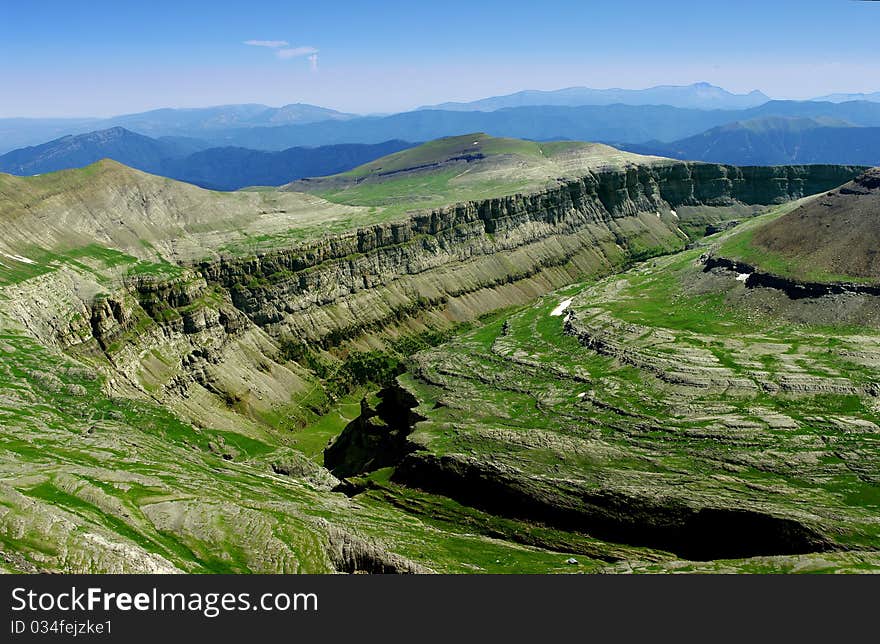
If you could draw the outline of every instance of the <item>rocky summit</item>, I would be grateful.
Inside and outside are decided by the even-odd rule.
[[[345,173],[270,189],[217,193],[108,162],[32,177],[0,176],[0,569],[9,572],[410,572],[855,571],[879,567],[876,373],[880,359],[880,319],[870,243],[878,174],[856,166],[741,167],[646,157],[579,142],[536,143],[476,134],[435,141],[390,155]],[[845,264],[827,248],[850,248]]]

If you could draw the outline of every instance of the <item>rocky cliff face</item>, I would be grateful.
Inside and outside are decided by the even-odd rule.
[[[199,262],[171,277],[143,276],[129,280],[124,288],[105,294],[97,283],[91,291],[67,274],[27,285],[16,292],[16,317],[39,336],[61,346],[106,354],[114,371],[136,388],[166,401],[168,396],[187,398],[193,385],[219,397],[228,406],[267,408],[290,403],[290,391],[301,390],[308,373],[279,357],[278,341],[290,336],[327,349],[367,336],[406,335],[427,328],[443,328],[497,309],[522,304],[541,294],[585,277],[611,271],[629,259],[679,250],[688,240],[679,226],[688,223],[675,210],[680,207],[777,203],[833,187],[855,176],[859,169],[835,166],[744,168],[707,164],[670,163],[593,172],[539,192],[462,203],[252,256]],[[53,306],[40,306],[49,297]]]
[[[591,177],[539,193],[464,203],[411,217],[408,221],[385,223],[297,248],[250,258],[200,264],[196,268],[209,282],[229,291],[233,304],[260,326],[320,341],[335,333],[347,337],[423,313],[425,309],[453,308],[452,301],[477,292],[532,278],[550,267],[565,265],[587,252],[594,270],[622,260],[630,243],[668,251],[684,241],[652,180],[640,181],[636,174],[605,180]],[[496,307],[490,303],[460,314],[470,318]],[[654,213],[666,212],[663,220]],[[583,266],[571,274],[584,273]]]
[[[747,204],[776,204],[825,191],[849,181],[865,168],[854,166],[822,165],[787,166],[750,166],[742,167],[718,164],[683,163],[655,168],[658,175],[662,198],[672,205],[725,205],[735,201]]]
[[[498,307],[497,298],[488,297],[483,305],[468,296],[519,282],[536,282],[539,274],[555,287],[570,279],[608,268],[628,256],[670,250],[684,241],[674,209],[680,206],[724,206],[736,203],[769,204],[784,202],[835,186],[857,174],[858,169],[838,166],[802,166],[755,168],[681,163],[593,173],[537,193],[463,203],[412,216],[406,221],[384,223],[298,247],[247,258],[202,263],[196,267],[209,283],[230,291],[232,303],[258,325],[269,328],[273,334],[287,333],[320,341],[351,337],[368,330],[385,327],[408,317],[424,317],[425,309],[440,309],[466,319]],[[564,275],[550,276],[552,267],[565,267]]]

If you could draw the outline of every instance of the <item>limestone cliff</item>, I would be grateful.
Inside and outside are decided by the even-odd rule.
[[[370,342],[448,326],[502,308],[523,304],[541,294],[585,277],[609,272],[632,259],[670,252],[690,241],[682,230],[694,209],[711,210],[737,204],[773,204],[826,190],[856,175],[860,169],[838,166],[804,166],[753,168],[670,162],[592,171],[536,192],[461,203],[346,232],[286,245],[250,256],[238,254],[195,262],[169,273],[126,278],[123,286],[106,292],[106,281],[65,268],[7,289],[11,314],[37,337],[63,348],[106,356],[114,391],[147,393],[161,401],[182,401],[204,413],[204,396],[220,401],[222,410],[243,411],[256,418],[291,404],[291,393],[307,389],[311,378],[306,370],[280,356],[279,341],[292,337],[325,349],[371,338]]]
[[[533,294],[597,271],[606,270],[629,256],[668,251],[685,242],[675,209],[681,206],[725,206],[736,203],[775,204],[825,190],[855,175],[859,169],[839,166],[803,166],[742,168],[709,164],[675,163],[596,172],[535,193],[462,203],[411,216],[405,221],[389,222],[299,246],[250,257],[204,262],[195,267],[209,282],[229,291],[233,304],[255,322],[273,331],[317,340],[351,338],[367,330],[386,327],[408,317],[424,317],[425,309],[438,309],[459,320],[525,300],[508,285],[522,281]]]

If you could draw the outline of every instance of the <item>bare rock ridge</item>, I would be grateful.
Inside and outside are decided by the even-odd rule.
[[[789,298],[793,300],[808,298],[819,298],[831,295],[866,295],[880,297],[880,286],[850,282],[819,282],[803,281],[785,277],[762,271],[756,267],[744,262],[709,255],[704,260],[704,270],[708,272],[718,268],[746,276],[744,283],[747,288],[772,288],[783,292]]]

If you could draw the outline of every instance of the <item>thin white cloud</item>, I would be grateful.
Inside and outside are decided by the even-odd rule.
[[[314,56],[319,52],[316,48],[309,46],[299,46],[299,47],[280,49],[277,50],[276,55],[282,59],[287,59],[304,56]]]
[[[286,41],[280,40],[248,40],[243,42],[243,44],[251,46],[272,48],[277,49],[282,47],[286,47],[290,44]]]
[[[318,49],[309,45],[291,47],[288,41],[278,40],[247,40],[242,43],[246,45],[273,49],[277,58],[284,60],[296,58],[305,57],[309,64],[311,71],[316,72],[318,67]]]

